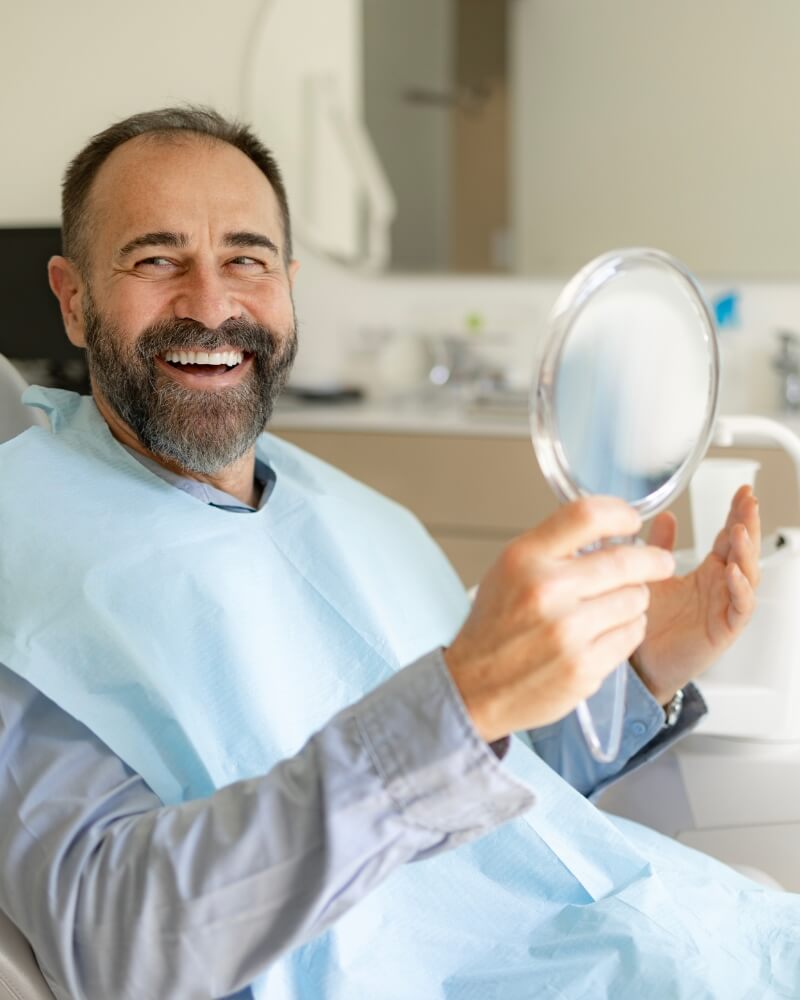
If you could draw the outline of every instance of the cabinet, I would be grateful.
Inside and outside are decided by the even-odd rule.
[[[530,442],[525,436],[495,436],[446,433],[418,433],[279,426],[272,432],[314,454],[411,509],[422,520],[468,585],[477,582],[508,540],[531,527],[556,509],[557,503],[537,465]],[[798,493],[793,468],[787,457],[775,448],[712,450],[709,455],[751,456],[762,462],[757,484],[765,531],[799,523]],[[693,544],[687,492],[683,492],[673,507],[679,522],[678,548]]]

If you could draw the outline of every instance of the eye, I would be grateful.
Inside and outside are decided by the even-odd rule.
[[[137,262],[135,266],[139,268],[144,267],[150,267],[163,269],[174,266],[174,262],[168,258],[161,256],[155,256],[146,258]]]
[[[257,267],[264,267],[264,262],[249,256],[241,255],[230,260],[229,263],[239,266],[250,267],[256,266]]]

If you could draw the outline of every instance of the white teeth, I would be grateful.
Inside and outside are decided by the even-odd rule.
[[[200,351],[169,351],[164,354],[164,359],[169,362],[184,364],[196,364],[225,365],[229,367],[235,366],[242,362],[244,357],[243,353],[239,351],[220,351],[211,353]]]

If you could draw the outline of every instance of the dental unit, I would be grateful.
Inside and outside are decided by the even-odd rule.
[[[643,822],[731,865],[760,869],[788,891],[800,891],[800,745],[800,529],[796,524],[777,531],[764,540],[757,611],[744,634],[697,683],[710,709],[695,732],[644,770],[634,773],[607,792],[600,804],[608,811]],[[725,416],[717,419],[713,443],[721,447],[773,445],[782,448],[791,459],[800,485],[800,440],[778,421],[756,416]],[[685,570],[697,560],[694,551],[677,554]]]

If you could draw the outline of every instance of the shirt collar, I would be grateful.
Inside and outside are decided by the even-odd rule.
[[[238,498],[209,484],[169,470],[156,461],[127,446],[122,445],[135,459],[163,480],[202,502],[233,512],[252,512],[263,507],[269,498],[275,483],[276,477],[273,469],[256,457],[254,477],[256,484],[261,487],[261,497],[257,507],[246,504]]]

